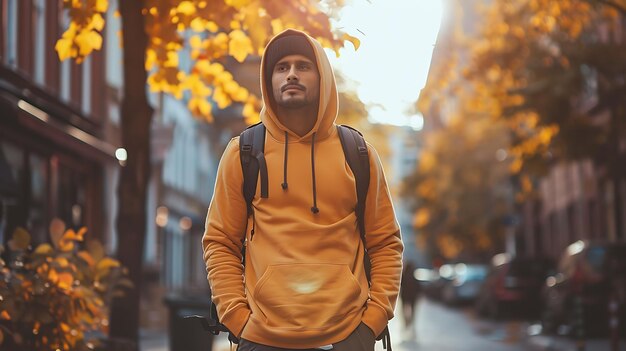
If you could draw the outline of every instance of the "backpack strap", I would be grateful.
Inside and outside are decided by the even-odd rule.
[[[240,158],[243,175],[243,191],[247,206],[248,217],[252,215],[252,201],[256,192],[257,182],[260,172],[261,186],[261,198],[268,198],[268,178],[267,165],[264,156],[264,148],[266,127],[260,122],[245,129],[240,135]]]
[[[338,131],[339,135],[346,160],[355,177],[357,194],[357,204],[355,210],[359,231],[364,247],[364,263],[365,271],[368,281],[371,286],[371,264],[368,252],[366,246],[365,215],[365,205],[370,179],[370,165],[367,145],[361,133],[352,127],[344,125],[338,125]]]

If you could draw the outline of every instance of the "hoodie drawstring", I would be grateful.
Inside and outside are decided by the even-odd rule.
[[[282,184],[281,185],[283,190],[285,190],[288,188],[287,177],[287,170],[288,150],[288,133],[289,132],[285,131],[285,139],[284,158],[284,180]]]
[[[315,158],[314,149],[316,132],[315,131],[312,135],[311,148],[312,179],[313,195],[313,205],[311,209],[312,213],[316,214],[320,212],[317,206],[316,193],[316,187],[315,166]]]

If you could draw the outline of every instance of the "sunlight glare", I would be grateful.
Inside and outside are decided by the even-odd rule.
[[[329,49],[327,53],[334,67],[350,80],[354,81],[359,98],[370,108],[370,122],[409,126],[417,130],[422,129],[424,121],[421,115],[416,115],[413,106],[425,84],[433,50],[442,17],[442,5],[440,0],[370,0],[355,0],[340,11],[339,20],[333,25],[362,40],[361,46],[356,53],[350,44],[340,51],[339,59]]]

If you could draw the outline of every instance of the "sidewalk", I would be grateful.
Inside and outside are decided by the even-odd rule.
[[[529,350],[538,351],[576,351],[580,350],[589,351],[611,351],[609,339],[595,339],[585,340],[584,347],[579,349],[576,340],[560,336],[554,336],[538,335],[536,336],[528,336],[526,342],[529,347]],[[620,350],[626,350],[626,343],[623,339],[620,345]]]

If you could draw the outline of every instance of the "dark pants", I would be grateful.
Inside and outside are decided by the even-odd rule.
[[[333,344],[333,348],[332,351],[374,351],[375,338],[372,331],[363,322],[345,339],[337,343]],[[241,338],[237,351],[322,351],[319,349],[287,349],[258,344]]]

